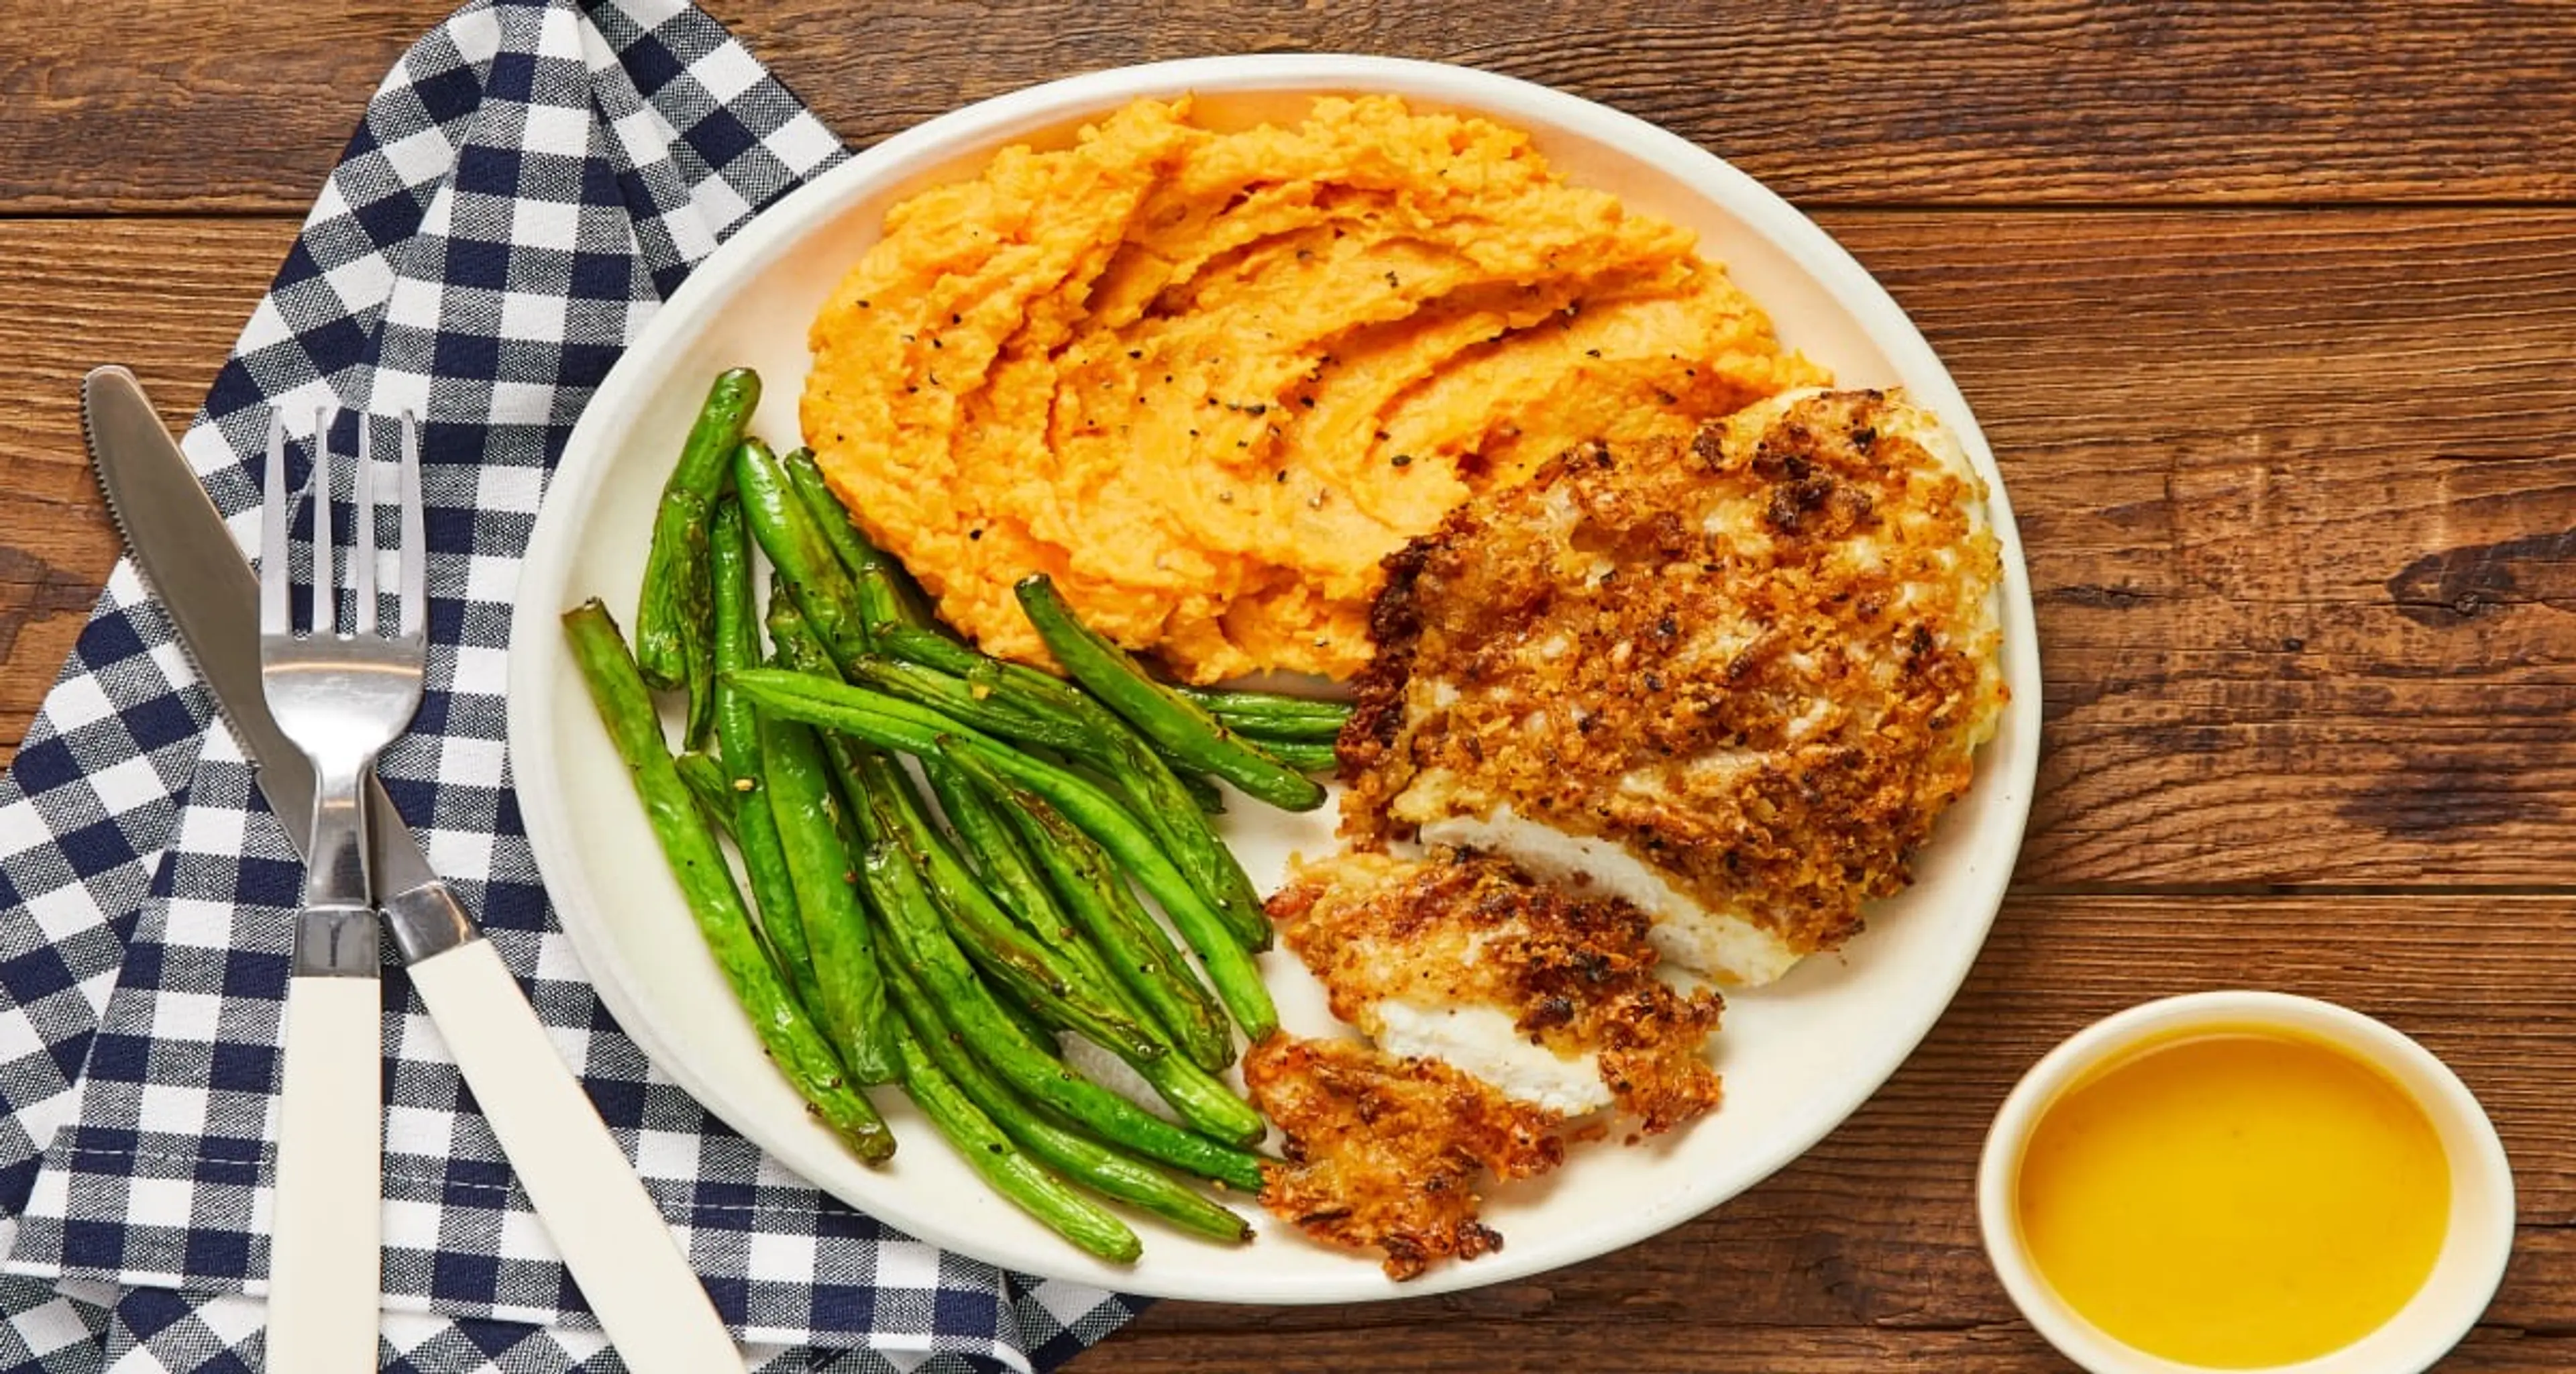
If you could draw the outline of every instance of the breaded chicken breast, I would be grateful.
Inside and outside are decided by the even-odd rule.
[[[1372,611],[1377,655],[1359,683],[1359,707],[1341,738],[1345,832],[1364,842],[1411,838],[1502,853],[1537,875],[1578,880],[1647,911],[1656,944],[1673,962],[1735,984],[1760,984],[1859,930],[1861,903],[1900,891],[1937,816],[1969,786],[1974,748],[1994,733],[2006,695],[1998,659],[2000,551],[1983,509],[1984,488],[1955,439],[1929,414],[1879,391],[1791,392],[1704,427],[1690,442],[1578,447],[1523,485],[1478,496],[1388,561],[1389,584]]]
[[[1543,1174],[1563,1161],[1555,1114],[1507,1099],[1489,1086],[1434,1060],[1393,1058],[1352,1040],[1304,1040],[1276,1033],[1248,1049],[1242,1067],[1253,1102],[1282,1130],[1286,1163],[1266,1165],[1262,1204],[1324,1243],[1382,1250],[1384,1271],[1397,1280],[1413,1278],[1440,1258],[1472,1259],[1502,1246],[1502,1237],[1478,1220],[1483,1178],[1510,1180]]]
[[[1390,1056],[1439,1060],[1522,1102],[1571,1117],[1617,1105],[1654,1134],[1707,1112],[1720,1100],[1720,1082],[1703,1049],[1719,1018],[1719,1001],[1711,991],[1680,992],[1657,977],[1647,915],[1622,900],[1577,895],[1532,881],[1504,861],[1462,852],[1440,852],[1426,862],[1357,852],[1302,866],[1268,905],[1284,942],[1325,984],[1334,1016],[1362,1029]]]

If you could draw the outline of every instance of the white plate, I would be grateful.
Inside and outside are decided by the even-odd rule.
[[[1721,159],[1645,122],[1549,89],[1473,70],[1380,58],[1296,55],[1202,59],[1093,73],[985,101],[889,139],[778,203],[705,261],[614,368],[574,430],[539,518],[517,594],[509,696],[509,742],[525,821],[557,912],[606,1004],[657,1065],[729,1123],[821,1187],[921,1238],[1006,1266],[1155,1296],[1295,1304],[1417,1296],[1511,1279],[1596,1256],[1664,1230],[1727,1200],[1796,1157],[1863,1103],[1932,1027],[1972,963],[2006,888],[2029,804],[2039,736],[2039,679],[2027,578],[1997,471],[1969,410],[1934,353],[1883,289],[1816,225]],[[877,236],[883,211],[911,190],[973,173],[999,146],[1067,139],[1077,125],[1137,97],[1188,93],[1213,122],[1296,118],[1314,94],[1392,91],[1423,107],[1480,112],[1530,132],[1564,175],[1690,227],[1795,344],[1852,385],[1902,385],[1955,429],[1990,486],[2005,563],[2005,666],[2013,701],[1970,790],[1920,858],[1915,888],[1870,912],[1870,928],[1839,957],[1813,958],[1773,987],[1732,997],[1717,1042],[1727,1101],[1713,1117],[1644,1148],[1581,1148],[1554,1178],[1501,1190],[1486,1217],[1509,1241],[1501,1252],[1396,1286],[1369,1257],[1320,1248],[1263,1215],[1257,1243],[1229,1249],[1140,1220],[1146,1255],[1130,1269],[1093,1262],[988,1192],[893,1091],[878,1092],[905,1143],[891,1167],[872,1171],[841,1151],[768,1064],[698,938],[560,639],[558,614],[595,593],[625,618],[634,607],[654,502],[710,376],[728,366],[755,366],[767,385],[755,427],[783,448],[795,438],[808,323],[830,289]],[[1243,803],[1226,832],[1266,892],[1294,847],[1330,848],[1330,814],[1292,819]],[[1291,1028],[1329,1029],[1320,994],[1290,955],[1274,952],[1264,962]]]

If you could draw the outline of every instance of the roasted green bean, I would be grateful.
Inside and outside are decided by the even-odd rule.
[[[1081,1249],[1116,1263],[1132,1263],[1141,1253],[1141,1241],[1130,1228],[1017,1146],[1014,1137],[973,1101],[931,1055],[926,1045],[907,1028],[895,1037],[905,1091],[969,1165],[994,1190]]]
[[[595,598],[563,616],[567,637],[595,705],[634,782],[654,832],[701,933],[770,1058],[826,1124],[863,1160],[876,1164],[892,1156],[896,1142],[879,1113],[849,1081],[832,1047],[786,986],[759,939],[717,841],[674,768],[646,687],[608,611]]]
[[[1252,1192],[1263,1186],[1260,1157],[1174,1125],[1074,1073],[1005,1014],[948,933],[919,871],[895,837],[903,823],[872,796],[871,805],[877,808],[862,872],[888,931],[890,953],[943,1010],[978,1057],[1019,1092],[1108,1141],[1192,1173]]]
[[[997,814],[977,785],[959,781],[941,791],[943,805],[972,850],[985,860],[984,873],[998,891],[1014,892],[1030,909],[1021,918],[1097,980],[1131,1016],[1154,1031],[1157,1044],[1182,1050],[1181,1055],[1142,1060],[1118,1045],[1106,1046],[1121,1056],[1191,1125],[1215,1137],[1246,1145],[1257,1143],[1267,1132],[1260,1115],[1215,1077],[1231,1059],[1231,1039],[1220,1014],[1189,1027],[1200,1036],[1185,1046],[1127,980],[1120,978],[1060,906],[1007,821]],[[925,761],[936,787],[959,766],[943,758]],[[1020,794],[1043,806],[1043,800],[1024,792]]]
[[[896,1002],[919,1044],[976,1106],[1033,1155],[1080,1184],[1169,1221],[1180,1228],[1220,1241],[1241,1242],[1252,1239],[1252,1227],[1237,1215],[1156,1168],[1074,1130],[1057,1125],[1037,1113],[967,1049],[963,1037],[941,1017],[932,999],[896,960],[889,966]]]
[[[732,827],[762,929],[794,992],[810,1006],[818,1002],[812,953],[765,783],[763,726],[751,701],[719,676],[714,688],[715,730],[734,812]],[[759,665],[750,540],[737,502],[721,501],[710,523],[710,578],[713,591],[713,654],[720,673]]]
[[[859,779],[872,815],[893,815],[901,828],[890,836],[871,836],[900,843],[922,872],[938,908],[950,916],[952,932],[971,959],[1049,1018],[1059,1021],[1141,1067],[1168,1055],[1167,1047],[1155,1032],[1122,1004],[1104,970],[1071,958],[1022,929],[989,895],[924,812],[910,777],[889,756],[872,752],[859,759]]]
[[[689,700],[685,741],[692,748],[705,744],[713,725],[711,593],[708,560],[708,519],[727,478],[729,460],[760,397],[759,377],[748,369],[732,369],[717,376],[665,485],[656,514],[637,611],[636,658],[647,685],[664,690],[687,689]]]
[[[1294,697],[1263,692],[1209,689],[1181,686],[1174,689],[1233,730],[1259,742],[1301,741],[1329,743],[1335,740],[1354,709],[1349,702]]]
[[[747,523],[807,623],[839,662],[845,662],[869,650],[869,634],[854,585],[822,530],[792,486],[783,466],[766,445],[751,439],[736,451],[734,475]]]
[[[1065,769],[1039,761],[934,711],[887,695],[792,672],[751,669],[731,676],[768,709],[887,748],[920,755],[937,755],[955,749],[1040,794],[1109,850],[1166,911],[1201,958],[1218,993],[1247,1036],[1257,1041],[1277,1028],[1276,1010],[1250,956],[1214,909],[1164,855],[1152,834],[1105,791]]]
[[[1320,786],[1239,737],[1199,705],[1146,674],[1126,651],[1082,624],[1056,592],[1049,577],[1038,575],[1021,580],[1014,587],[1025,613],[1059,663],[1083,685],[1136,728],[1194,768],[1220,777],[1252,796],[1289,811],[1304,811],[1318,808],[1327,796]]]
[[[850,828],[820,744],[807,727],[780,720],[762,733],[766,786],[811,953],[818,1006],[853,1076],[865,1084],[890,1081],[899,1074],[882,976],[860,895]]]
[[[1089,755],[1097,752],[1097,743],[1090,730],[1051,712],[1033,708],[1018,694],[981,688],[963,678],[930,667],[878,655],[867,655],[847,665],[844,676],[851,682],[927,706],[1001,738]]]
[[[721,831],[730,835],[736,826],[739,798],[715,758],[703,752],[690,750],[675,756],[673,765],[683,781]]]
[[[1070,823],[1043,798],[970,759],[962,757],[951,766],[973,780],[960,806],[1015,829],[1023,852],[1035,858],[1060,902],[1054,909],[1071,919],[1102,953],[1102,961],[1169,1034],[1176,1046],[1204,1071],[1219,1072],[1233,1060],[1233,1045],[1221,1006],[1209,995],[1163,930],[1142,907],[1096,842]]]
[[[933,622],[902,566],[868,540],[827,482],[809,450],[800,448],[782,456],[783,473],[847,572],[856,592],[856,605],[872,639],[896,625],[929,628]]]
[[[1073,730],[1081,741],[1060,746],[1083,757],[1112,782],[1161,841],[1174,864],[1246,950],[1268,949],[1273,939],[1258,896],[1234,855],[1206,822],[1206,813],[1222,811],[1222,798],[1206,780],[1174,770],[1125,721],[1075,686],[1021,664],[1009,663],[916,631],[896,631],[883,639],[883,647],[913,667],[908,687],[893,693],[946,712],[943,704],[961,694],[1019,710],[1026,717],[1045,717],[1050,741],[1061,730]],[[1037,734],[1018,721],[958,718],[980,729],[1035,743]],[[933,672],[947,675],[934,685]]]
[[[1336,746],[1328,742],[1279,740],[1261,742],[1262,747],[1281,762],[1303,773],[1331,773],[1339,767]]]

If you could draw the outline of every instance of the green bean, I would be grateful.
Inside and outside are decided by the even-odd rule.
[[[1076,687],[1025,667],[986,659],[979,676],[968,678],[968,684],[1021,703],[1028,710],[1049,701],[1085,729],[1092,747],[1079,751],[1116,787],[1159,838],[1165,853],[1243,946],[1255,952],[1270,948],[1273,936],[1258,895],[1236,857],[1207,822],[1206,814],[1223,811],[1222,794],[1204,777],[1172,766],[1128,723]]]
[[[1018,1147],[1014,1139],[983,1110],[937,1062],[920,1039],[907,1029],[895,1035],[903,1085],[908,1095],[987,1185],[1077,1247],[1114,1263],[1131,1263],[1141,1255],[1141,1242],[1134,1231]]]
[[[1223,792],[1205,775],[1183,769],[1171,769],[1167,767],[1179,788],[1203,815],[1220,815],[1225,813],[1226,805]],[[1267,945],[1256,940],[1253,947],[1266,949]]]
[[[1267,1125],[1259,1113],[1217,1078],[1182,1055],[1166,1054],[1150,1059],[1136,1057],[1118,1045],[1105,1046],[1131,1068],[1192,1129],[1209,1138],[1245,1148],[1258,1144],[1267,1133]],[[1062,1018],[1052,1007],[1022,999],[1030,1015],[1037,1018],[1040,1044],[1054,1043]],[[1009,1012],[1015,986],[1000,979],[996,1000]],[[1026,1030],[1028,1019],[1014,1015]],[[1096,1044],[1098,1038],[1085,1035]]]
[[[1278,720],[1212,711],[1212,715],[1241,738],[1266,751],[1275,753],[1278,746],[1292,744],[1333,745],[1338,739],[1344,722],[1339,719],[1292,719]]]
[[[1060,716],[1032,708],[1017,696],[978,687],[966,679],[922,665],[876,655],[867,655],[846,665],[846,680],[939,710],[979,729],[1007,739],[1081,753],[1091,753],[1096,747],[1090,731]]]
[[[1023,931],[984,889],[926,815],[909,776],[889,756],[871,751],[859,759],[859,778],[871,815],[893,815],[901,829],[890,837],[921,867],[937,906],[951,917],[951,931],[973,961],[1028,1001],[1042,1015],[1059,1021],[1141,1067],[1168,1054],[1166,1044],[1120,1003],[1104,970],[1084,966]]]
[[[767,840],[745,840],[738,823],[736,838],[752,888],[762,930],[792,990],[805,1005],[819,1010],[823,1006],[813,940],[808,930],[808,914],[799,898],[781,835],[777,807],[769,779],[769,760],[779,749],[793,747],[779,736],[807,729],[797,723],[754,710],[751,745],[744,755],[761,771],[735,777],[730,784],[743,801],[738,814],[752,814],[751,799],[757,798],[757,814],[765,821]],[[747,792],[740,787],[745,780],[753,785]],[[753,859],[753,846],[765,851]],[[864,1082],[884,1081],[865,1077]]]
[[[1193,1130],[1211,1139],[1246,1148],[1258,1145],[1267,1133],[1267,1124],[1257,1111],[1212,1074],[1179,1054],[1141,1061],[1121,1053],[1120,1058]],[[1048,1014],[1041,1009],[1036,1013],[1044,1019]]]
[[[973,1052],[1016,1090],[1104,1139],[1183,1170],[1252,1192],[1263,1186],[1260,1157],[1175,1126],[1078,1075],[1030,1037],[1002,1009],[945,930],[921,875],[892,836],[901,829],[900,819],[882,812],[871,824],[872,837],[862,871],[888,932],[891,955],[952,1021]]]
[[[924,629],[903,627],[885,636],[882,646],[897,658],[959,676],[988,690],[1013,689],[1028,700],[1056,711],[1068,722],[1079,722],[1086,700],[1077,687],[1035,668],[990,656],[952,639]]]
[[[1057,594],[1050,579],[1042,574],[1020,580],[1014,587],[1025,613],[1058,661],[1078,681],[1149,738],[1165,746],[1196,769],[1217,775],[1254,797],[1292,812],[1320,807],[1327,796],[1320,786],[1238,737],[1200,706],[1147,675],[1126,651],[1082,624]]]
[[[821,529],[791,485],[783,466],[765,444],[749,439],[736,451],[734,475],[748,525],[810,627],[840,662],[868,651],[868,630],[851,580]]]
[[[813,956],[767,790],[763,742],[764,727],[751,700],[720,678],[714,686],[715,728],[734,814],[733,831],[763,931],[794,992],[810,1007],[819,1003]],[[713,596],[714,659],[721,673],[759,665],[750,540],[738,503],[728,499],[718,505],[710,524],[710,567]]]
[[[674,757],[675,770],[720,831],[730,835],[736,828],[739,798],[715,758],[701,751],[689,750]]]
[[[883,568],[883,577],[891,586],[898,604],[906,609],[909,626],[962,643],[962,636],[938,617],[934,609],[934,599],[900,559],[889,555]]]
[[[1124,993],[1124,987],[1059,908],[1014,831],[1000,819],[950,759],[923,758],[923,770],[961,842],[993,897],[1026,931],[1082,965],[1087,976],[1118,999],[1122,1008],[1141,1025],[1153,1028],[1150,1012]],[[1054,1043],[1057,1029],[1016,996],[1001,996],[995,1000],[1041,1043]]]
[[[962,756],[951,766],[972,781],[960,806],[1016,830],[1022,853],[1034,856],[1061,900],[1059,907],[1103,953],[1103,961],[1137,1002],[1150,1011],[1180,1049],[1201,1069],[1217,1073],[1233,1060],[1233,1047],[1222,1009],[1199,982],[1160,926],[1144,911],[1100,847],[1043,798]]]
[[[1180,1049],[1183,1054],[1142,1061],[1118,1046],[1108,1046],[1135,1069],[1191,1125],[1217,1138],[1248,1145],[1258,1143],[1268,1130],[1260,1115],[1214,1077],[1231,1059],[1232,1044],[1219,1010],[1209,1005],[1202,1023],[1179,1022],[1193,1031],[1193,1039],[1185,1044],[1129,980],[1114,974],[1037,874],[1036,862],[977,785],[952,775],[961,768],[981,768],[935,759],[924,762],[953,824],[984,863],[984,872],[997,891],[1016,893],[1023,921],[1098,980],[1130,1015],[1154,1031],[1157,1044]],[[1024,791],[1018,795],[1043,807],[1044,801]]]
[[[638,628],[651,627],[655,637],[638,642],[655,648],[656,680],[670,679],[669,688],[685,688],[689,700],[683,737],[690,747],[702,745],[712,724],[712,662],[705,652],[707,639],[706,546],[709,504],[692,492],[667,492],[658,507],[651,536],[645,587],[639,598]]]
[[[853,1076],[863,1083],[890,1082],[898,1073],[881,972],[857,886],[851,833],[818,742],[808,728],[783,720],[762,734],[767,790],[811,953],[820,1008]]]
[[[774,575],[768,621],[778,661],[784,668],[834,682],[841,680],[828,652],[814,635],[791,599]],[[909,793],[909,783],[881,754],[838,733],[825,732],[819,737],[850,795],[859,800],[854,809],[864,823],[871,788],[882,786],[898,801]],[[1053,1048],[1055,1031],[1026,1008],[1020,996],[990,996],[989,1003],[997,1013],[1007,1016],[1031,1044]],[[890,977],[901,968],[899,959],[887,958],[882,965]]]
[[[965,854],[996,900],[1029,932],[1062,950],[1087,954],[1080,935],[1054,901],[1033,857],[983,792],[971,784],[955,762],[945,758],[922,759],[924,775]]]
[[[927,683],[929,671],[950,675],[936,690],[949,697],[961,692],[1006,703],[1080,733],[1088,743],[1064,746],[1081,754],[1111,780],[1160,840],[1175,865],[1246,950],[1269,949],[1273,937],[1258,896],[1237,859],[1206,822],[1205,814],[1223,810],[1222,797],[1204,779],[1188,778],[1165,763],[1126,722],[1078,688],[1025,665],[1006,662],[918,632],[899,631],[885,637],[884,648],[913,666],[915,684]],[[936,709],[943,702],[900,692]],[[988,729],[983,721],[969,719],[967,723]]]
[[[857,607],[871,639],[896,626],[927,627],[933,622],[895,560],[871,543],[856,525],[852,514],[832,490],[809,450],[800,447],[781,458],[784,474],[845,569],[855,589]]]
[[[567,637],[595,705],[634,782],[652,828],[715,962],[747,1014],[768,1056],[815,1112],[862,1160],[877,1164],[891,1157],[896,1141],[882,1118],[848,1079],[829,1042],[784,984],[761,943],[717,841],[673,767],[647,689],[610,614],[595,598],[563,616]]]
[[[993,1005],[1012,1021],[1030,1042],[1051,1053],[1060,1053],[1062,1048],[1061,1033],[1056,1024],[1043,1017],[1012,989],[997,983],[991,988]]]
[[[804,618],[782,575],[773,570],[770,598],[766,618],[776,660],[783,668],[837,682],[841,679],[828,651]],[[843,791],[842,801],[850,808],[844,815],[856,831],[865,831],[864,775],[875,752],[836,732],[818,731],[814,735]],[[770,712],[761,712],[765,728],[789,724]],[[853,853],[864,854],[861,835],[850,835]],[[880,948],[880,973],[887,963]]]
[[[761,381],[755,370],[735,367],[716,375],[682,448],[681,454],[664,490],[686,490],[711,503],[722,492],[730,463],[762,395]]]
[[[967,1049],[962,1037],[941,1018],[932,999],[895,960],[888,966],[895,990],[894,1004],[900,1008],[918,1043],[968,1098],[1028,1152],[1082,1185],[1159,1217],[1187,1231],[1225,1242],[1250,1241],[1253,1230],[1244,1219],[1148,1164],[1037,1114]]]
[[[1262,747],[1283,763],[1304,773],[1330,773],[1339,769],[1336,745],[1329,743],[1281,740],[1262,742]]]
[[[866,761],[861,784],[872,799],[882,796],[892,805],[876,808],[900,822],[899,841],[926,877],[935,904],[950,916],[952,932],[971,957],[1042,1019],[1059,1023],[1110,1050],[1137,1071],[1188,1124],[1220,1140],[1247,1146],[1267,1134],[1260,1115],[1197,1064],[1169,1052],[1173,1043],[1072,929],[997,820],[978,832],[999,843],[986,876],[1015,861],[1019,862],[1017,897],[1030,904],[1016,927],[1003,905],[987,892],[922,810],[907,774],[879,753]],[[924,771],[948,767],[938,756],[928,756]],[[1023,928],[1039,936],[1035,945],[1018,937]],[[975,820],[970,808],[961,833]],[[1220,1026],[1219,1044],[1231,1050]]]
[[[886,695],[801,674],[775,670],[746,670],[730,676],[767,709],[888,748],[918,755],[943,755],[955,749],[1045,797],[1113,854],[1164,909],[1202,959],[1217,992],[1246,1034],[1256,1042],[1277,1028],[1276,1010],[1249,955],[1213,908],[1162,853],[1153,836],[1112,797],[1071,771],[1036,760],[933,711]]]
[[[1172,767],[1120,720],[1095,704],[1102,734],[1110,736],[1110,757],[1095,762],[1155,832],[1172,861],[1244,949],[1256,951],[1269,949],[1274,938],[1259,896],[1237,858],[1206,820],[1207,813],[1223,810],[1222,794],[1206,778]]]
[[[1328,742],[1335,739],[1354,709],[1350,703],[1253,691],[1207,689],[1179,685],[1175,690],[1239,733],[1264,740],[1302,740]]]
[[[1183,873],[1247,950],[1268,949],[1270,932],[1259,901],[1238,861],[1197,813],[1180,776],[1162,765],[1124,723],[1066,684],[1021,665],[1008,664],[943,640],[898,628],[881,642],[897,652],[936,644],[925,656],[966,664],[974,676],[961,677],[914,659],[864,655],[849,665],[867,684],[939,712],[943,704],[975,703],[975,715],[953,717],[1013,738],[1028,748],[1047,748],[1055,740],[1091,761],[1118,783],[1149,821],[1166,812],[1156,830]],[[770,614],[772,636],[789,666],[827,680],[841,677],[774,577]],[[1088,712],[1055,713],[1068,700]],[[1033,692],[1029,677],[1046,686]]]
[[[1001,977],[1035,1000],[1059,1000],[1058,986],[1071,993],[1074,977],[1049,965],[1026,941],[1011,941],[1006,931],[998,931],[984,907],[970,907],[961,917],[978,955]],[[870,789],[884,789],[926,847],[946,850],[925,816],[908,777],[881,753],[861,747],[834,731],[823,736],[841,777],[856,798]],[[770,636],[776,641],[781,662],[820,681],[841,682],[827,652],[801,616],[777,601],[770,602]],[[1082,1016],[1068,1016],[1078,1026],[1096,1026],[1107,1034],[1144,1041],[1145,1028],[1131,1018],[1118,1018],[1108,1000],[1092,995]],[[958,866],[955,873],[968,888],[974,880]],[[1087,982],[1105,986],[1105,974]]]
[[[1135,736],[1129,735],[1120,748],[1120,764],[1102,769],[1159,837],[1172,861],[1244,949],[1255,952],[1270,949],[1275,938],[1260,897],[1238,859],[1206,819],[1210,813],[1223,811],[1223,796],[1209,779],[1171,767]]]
[[[775,665],[788,670],[839,681],[841,675],[827,648],[816,634],[798,606],[782,574],[773,569],[765,619],[771,640]]]
[[[728,475],[727,463],[761,395],[758,375],[744,368],[720,373],[714,381],[664,489],[656,513],[637,611],[636,658],[647,685],[664,690],[687,689],[689,706],[684,738],[690,747],[703,746],[712,728],[712,637],[708,555],[708,519]]]

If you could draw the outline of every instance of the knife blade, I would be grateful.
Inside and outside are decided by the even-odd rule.
[[[695,1374],[742,1367],[741,1356],[639,1176],[554,1048],[517,983],[435,871],[382,786],[370,778],[370,850],[383,913],[418,991],[574,1278],[627,1367],[641,1374]],[[310,763],[278,728],[267,707],[257,645],[257,580],[213,503],[130,370],[104,366],[88,374],[83,387],[84,434],[113,519],[145,579],[169,612],[184,653],[206,683],[250,763],[272,810],[283,817],[310,814],[316,783]],[[300,856],[307,839],[291,824],[284,830]]]

